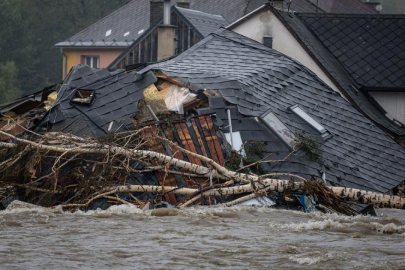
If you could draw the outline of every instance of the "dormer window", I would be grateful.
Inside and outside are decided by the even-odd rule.
[[[87,90],[80,89],[76,90],[74,97],[73,96],[72,102],[79,104],[84,104],[91,105],[94,99],[94,91],[92,90]]]
[[[291,110],[299,117],[307,123],[313,128],[321,134],[321,135],[325,140],[331,137],[331,135],[324,126],[323,126],[307,113],[298,105],[293,105],[295,106],[290,107],[290,111]]]
[[[295,142],[295,137],[293,133],[285,125],[272,111],[268,111],[259,117],[264,124],[271,130],[275,133],[277,137],[286,143],[289,147],[290,148],[292,148]]]

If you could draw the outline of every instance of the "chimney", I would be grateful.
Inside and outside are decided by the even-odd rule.
[[[190,9],[190,1],[186,0],[178,0],[177,3],[177,7],[188,9]]]
[[[171,0],[164,0],[163,13],[163,24],[166,25],[171,25]]]
[[[158,33],[157,42],[157,59],[158,61],[175,55],[175,40],[176,26],[171,25],[171,0],[164,0],[163,5],[163,23],[157,26]]]

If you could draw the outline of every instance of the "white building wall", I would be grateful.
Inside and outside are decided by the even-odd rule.
[[[312,71],[335,91],[340,92],[337,87],[314,61],[276,16],[270,11],[267,10],[254,15],[248,20],[233,28],[231,26],[231,30],[245,36],[257,41],[263,44],[263,36],[272,36],[273,38],[272,48],[300,62]]]
[[[398,121],[405,125],[405,93],[401,92],[370,92],[370,94],[380,105],[389,115]]]

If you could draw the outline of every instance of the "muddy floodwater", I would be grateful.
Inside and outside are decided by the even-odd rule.
[[[383,217],[348,217],[316,213],[306,214],[301,212],[263,208],[240,207],[230,208],[190,208],[183,210],[172,210],[156,212],[144,212],[132,206],[116,206],[104,211],[98,211],[67,213],[57,209],[52,210],[35,207],[17,206],[10,210],[0,211],[0,269],[7,269],[405,269],[405,214],[399,210],[386,210]]]

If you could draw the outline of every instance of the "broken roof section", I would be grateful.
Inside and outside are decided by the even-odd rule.
[[[78,65],[73,68],[66,78],[61,88],[58,92],[57,98],[52,107],[38,125],[38,127],[44,126],[49,124],[53,126],[51,130],[72,133],[79,136],[100,136],[108,133],[114,131],[124,130],[133,124],[130,117],[138,110],[137,104],[139,100],[143,99],[143,90],[149,85],[153,83],[157,80],[153,73],[147,73],[143,75],[137,75],[133,73],[115,72],[110,73],[107,69],[94,70],[85,65]]]
[[[296,155],[287,162],[266,164],[266,172],[291,172],[308,178],[319,177],[325,172],[328,184],[340,186],[362,188],[375,191],[386,192],[404,181],[405,169],[405,150],[354,108],[337,93],[326,85],[309,70],[297,62],[252,40],[222,28],[209,36],[189,50],[171,60],[150,66],[139,72],[144,73],[152,69],[159,70],[167,74],[189,82],[191,90],[204,89],[212,89],[222,95],[226,102],[210,102],[210,107],[197,110],[201,114],[216,114],[219,120],[226,123],[228,108],[231,114],[233,131],[239,131],[243,141],[265,141],[267,154],[276,153],[274,159],[279,159],[290,152],[289,146],[280,140],[280,136],[266,128],[264,124],[256,119],[270,110],[294,134],[301,133],[312,134],[319,139],[323,147],[325,167],[323,168],[313,163],[305,163]],[[296,104],[332,135],[322,138],[312,125],[291,110]],[[229,128],[225,124],[221,127],[223,132],[229,132]]]
[[[316,14],[299,14],[299,16],[307,26],[332,53],[336,58],[356,81],[360,85],[368,89],[387,91],[390,88],[405,90],[405,15],[376,15],[372,16],[358,15]]]

